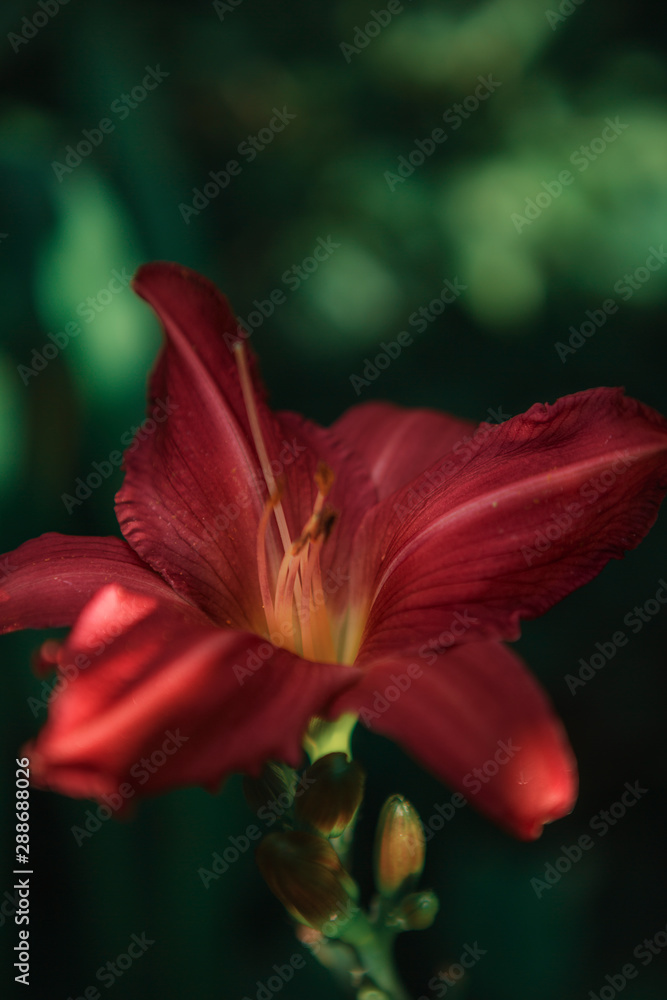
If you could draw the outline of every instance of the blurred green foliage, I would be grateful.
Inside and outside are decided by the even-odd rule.
[[[120,471],[69,516],[60,497],[142,417],[145,379],[160,342],[157,323],[127,287],[108,293],[114,272],[131,273],[143,259],[176,259],[213,277],[245,319],[278,288],[286,300],[252,332],[274,402],[327,422],[363,397],[435,406],[478,420],[498,405],[514,415],[533,403],[596,384],[625,384],[631,394],[666,412],[664,326],[667,266],[642,274],[628,298],[619,289],[667,235],[667,129],[665,49],[655,5],[537,0],[410,0],[376,33],[369,3],[245,0],[238,4],[70,1],[45,20],[37,3],[7,1],[2,8],[0,139],[0,287],[4,307],[0,348],[0,508],[3,552],[48,529],[80,534],[116,533],[112,502]],[[434,996],[426,982],[476,940],[488,953],[452,994],[461,1000],[559,999],[598,990],[667,919],[663,852],[665,761],[663,665],[667,623],[659,616],[582,691],[572,697],[562,678],[619,627],[625,613],[654,594],[667,563],[667,528],[660,522],[643,548],[525,630],[520,648],[555,699],[579,756],[583,787],[577,810],[532,845],[515,843],[467,808],[429,842],[426,877],[443,902],[432,930],[402,939],[398,958],[414,995]],[[94,982],[97,968],[125,949],[131,934],[145,932],[157,942],[114,988],[119,998],[255,997],[259,981],[301,947],[247,855],[206,891],[196,871],[251,821],[235,779],[217,799],[195,789],[146,803],[128,823],[109,821],[79,847],[72,833],[92,805],[34,792],[34,996],[73,998]],[[367,891],[374,818],[386,794],[407,793],[426,820],[451,794],[385,741],[360,732],[356,748],[371,776],[359,829],[358,876]],[[16,751],[44,720],[26,702],[41,686],[26,668],[39,636],[21,635],[4,640],[3,795],[8,795]],[[551,891],[538,901],[529,881],[588,829],[588,820],[638,778],[651,793]],[[385,373],[357,395],[349,378],[406,328],[415,339]],[[284,990],[283,997],[336,996],[326,973],[311,960]],[[564,360],[555,351],[609,297],[619,303],[616,313]],[[457,277],[466,291],[420,329],[409,318]],[[645,968],[631,990],[637,1000],[664,997],[665,956]],[[240,148],[285,107],[296,117],[252,156]],[[242,167],[195,215],[182,212],[232,159]],[[114,127],[71,169],[54,168],[106,118]],[[15,926],[7,919],[0,928],[4,979],[10,982]],[[301,267],[321,237],[341,244],[311,273]],[[155,89],[136,96],[149,66],[169,74]],[[37,372],[36,353],[59,339],[67,344]],[[472,109],[480,77],[500,84]],[[628,126],[600,148],[607,118]],[[573,176],[559,194],[556,180],[565,169]],[[12,886],[7,862],[0,893]]]

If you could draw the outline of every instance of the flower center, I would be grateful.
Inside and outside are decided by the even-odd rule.
[[[257,535],[257,561],[259,582],[269,637],[274,644],[284,646],[308,659],[333,663],[339,661],[333,640],[332,627],[326,607],[320,563],[320,552],[335,522],[336,513],[325,503],[334,481],[334,473],[324,462],[318,463],[314,478],[317,490],[312,512],[296,541],[291,538],[281,500],[284,488],[274,477],[262,433],[244,343],[238,340],[233,348],[238,369],[243,396],[253,439],[269,495],[259,525]],[[267,554],[270,539],[269,526],[274,516],[283,551],[281,556],[279,550],[271,568]]]

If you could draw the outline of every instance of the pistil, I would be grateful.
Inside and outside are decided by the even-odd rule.
[[[312,513],[298,538],[292,542],[281,500],[284,487],[273,475],[256,405],[244,344],[240,341],[233,346],[252,437],[269,494],[258,528],[256,548],[259,584],[269,633],[293,636],[291,647],[308,659],[334,663],[338,661],[325,602],[320,562],[320,553],[335,521],[335,512],[326,506],[326,500],[334,481],[333,471],[323,462],[319,462],[314,476],[317,491]],[[275,517],[283,549],[283,555],[276,573],[274,560],[275,586],[272,586],[271,571],[267,554],[270,537],[268,533],[272,513]]]

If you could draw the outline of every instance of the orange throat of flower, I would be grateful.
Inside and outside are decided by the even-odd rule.
[[[269,494],[258,528],[256,551],[259,583],[269,639],[310,660],[331,663],[342,662],[334,638],[336,632],[327,609],[320,563],[320,553],[336,520],[336,512],[325,503],[334,481],[334,472],[324,463],[320,461],[314,476],[317,492],[312,512],[297,539],[291,538],[281,500],[284,487],[274,477],[260,426],[244,343],[239,341],[233,346],[244,400],[254,443]],[[276,572],[267,556],[269,545],[268,531],[273,516],[275,520],[283,553],[278,555],[279,564]]]

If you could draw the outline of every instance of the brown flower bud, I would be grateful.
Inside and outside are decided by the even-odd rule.
[[[387,799],[381,812],[376,832],[375,847],[375,867],[377,888],[384,896],[392,896],[414,884],[423,870],[425,854],[425,843],[423,830],[419,816],[409,801],[400,795],[393,795]]]
[[[339,836],[353,820],[363,798],[365,779],[365,773],[360,764],[347,758],[341,751],[324,755],[305,770],[302,780],[306,790],[297,795],[295,802],[295,814],[298,821],[311,827],[329,838]]]
[[[256,860],[262,874],[270,889],[296,919],[334,938],[356,912],[355,900],[358,896],[358,888],[343,866],[338,856],[326,838],[298,831],[274,832],[266,836],[257,849]]]
[[[439,910],[439,902],[435,894],[430,891],[424,891],[407,895],[389,915],[387,919],[387,925],[403,930],[414,930],[425,929],[431,926]]]

